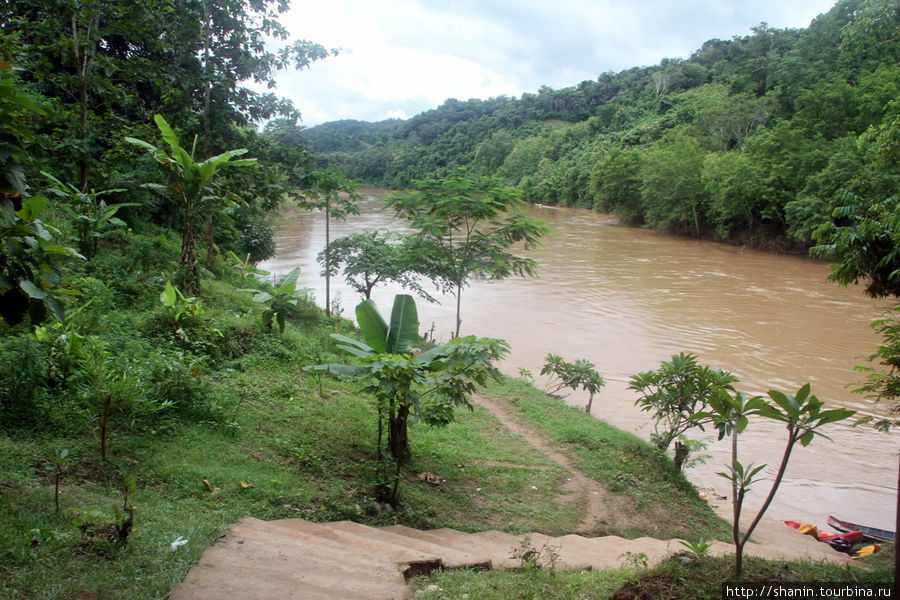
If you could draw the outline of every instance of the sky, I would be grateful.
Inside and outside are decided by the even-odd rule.
[[[597,78],[601,73],[657,64],[664,58],[687,58],[707,40],[750,34],[750,29],[764,21],[772,28],[802,28],[834,5],[835,0],[333,0],[313,2],[293,0],[291,11],[280,18],[293,39],[306,39],[341,51],[338,55],[313,64],[308,70],[283,72],[277,77],[279,95],[291,99],[302,114],[302,125],[309,126],[341,119],[376,121],[391,118],[408,118],[442,104],[447,99],[483,99],[503,95],[518,97],[525,92],[536,92],[543,84],[556,90]]]

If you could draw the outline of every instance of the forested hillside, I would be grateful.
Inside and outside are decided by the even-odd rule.
[[[858,138],[870,127],[890,122],[900,111],[900,4],[895,0],[842,0],[804,29],[774,29],[763,23],[741,38],[708,40],[687,59],[664,59],[657,65],[606,73],[563,90],[544,88],[516,99],[507,97],[462,101],[454,99],[410,119],[369,124],[341,121],[311,128],[301,133],[322,161],[368,183],[399,187],[462,165],[520,187],[529,201],[611,211],[627,222],[693,235],[778,248],[806,249],[817,227],[828,220],[846,192],[886,197],[896,190],[897,173],[869,174],[867,144]]]

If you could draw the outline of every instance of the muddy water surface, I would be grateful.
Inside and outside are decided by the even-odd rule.
[[[474,283],[462,296],[462,333],[505,338],[513,348],[503,370],[514,376],[523,368],[537,375],[548,351],[569,359],[588,358],[606,378],[608,384],[594,400],[593,414],[647,438],[652,431],[646,415],[634,408],[635,393],[626,389],[630,375],[657,367],[660,362],[681,351],[696,353],[703,363],[731,371],[740,378],[739,390],[760,395],[773,388],[792,393],[807,381],[826,404],[871,412],[871,403],[848,390],[862,378],[853,368],[873,352],[880,338],[868,326],[889,305],[867,299],[860,288],[844,288],[826,281],[828,265],[800,257],[779,256],[617,225],[613,217],[583,210],[530,206],[530,213],[546,221],[553,231],[531,255],[541,265],[539,278]],[[777,518],[800,518],[824,524],[827,514],[892,530],[897,476],[897,438],[838,424],[831,427],[832,442],[822,439],[794,453],[786,478],[769,514]],[[278,255],[261,267],[279,274],[301,266],[300,285],[314,289],[317,300],[324,304],[324,282],[314,258],[324,245],[324,221],[321,213],[298,213],[287,216],[277,232]],[[783,451],[784,428],[755,421],[742,439],[743,462],[768,463],[771,478]],[[708,463],[691,468],[688,475],[699,486],[730,494],[729,484],[714,474],[728,461],[728,447],[699,432],[694,436],[709,441]],[[401,227],[377,202],[369,201],[360,215],[331,225],[332,239],[356,231]],[[432,329],[437,340],[448,340],[454,323],[455,299],[446,296],[438,306],[418,301],[422,331]],[[358,296],[340,281],[333,281],[332,290],[351,319]],[[388,313],[395,288],[377,288],[372,298]],[[758,503],[769,489],[766,481],[754,487]],[[576,393],[568,399],[576,405],[586,401]]]

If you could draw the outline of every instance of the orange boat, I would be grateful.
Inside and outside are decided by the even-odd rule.
[[[804,534],[809,535],[821,542],[830,544],[835,550],[843,552],[850,552],[853,545],[863,541],[864,538],[862,530],[848,531],[836,534],[820,531],[815,524],[792,520],[783,520],[784,524],[797,530]]]

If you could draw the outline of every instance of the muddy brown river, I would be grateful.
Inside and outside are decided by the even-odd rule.
[[[807,381],[826,407],[842,406],[872,414],[872,402],[849,390],[863,378],[853,367],[863,364],[881,339],[868,327],[890,304],[865,298],[860,287],[845,288],[827,281],[828,264],[800,257],[781,256],[618,225],[613,217],[585,210],[531,206],[527,211],[546,221],[552,230],[541,248],[528,253],[540,264],[538,278],[476,282],[462,294],[462,334],[504,338],[512,346],[502,370],[516,377],[523,368],[538,376],[545,354],[556,353],[571,361],[583,357],[593,362],[608,383],[594,399],[593,414],[647,439],[652,431],[648,416],[633,405],[637,395],[626,388],[629,376],[655,367],[681,350],[699,355],[701,363],[729,370],[740,379],[737,390],[760,395],[773,388],[792,394]],[[898,442],[895,436],[838,423],[826,430],[833,441],[818,438],[808,447],[795,449],[784,481],[768,514],[774,518],[811,520],[823,525],[827,515],[882,528],[894,529]],[[259,266],[278,275],[300,266],[299,286],[313,289],[317,301],[324,305],[325,287],[315,255],[324,247],[324,215],[317,213],[289,213],[277,230],[277,256]],[[742,462],[767,463],[767,480],[754,486],[750,502],[764,499],[784,447],[786,432],[780,425],[759,420],[752,422],[741,440]],[[728,496],[731,484],[715,474],[729,461],[729,448],[712,434],[693,430],[691,437],[708,441],[708,461],[687,470],[696,485]],[[377,201],[365,201],[361,215],[331,224],[332,239],[353,232],[381,228],[403,229]],[[417,300],[422,332],[433,329],[436,340],[449,340],[455,317],[455,300],[442,296],[440,305]],[[360,298],[339,279],[331,283],[347,318]],[[372,293],[383,313],[389,313],[393,295],[402,290],[381,286]],[[582,406],[585,399],[575,393],[566,400]]]

